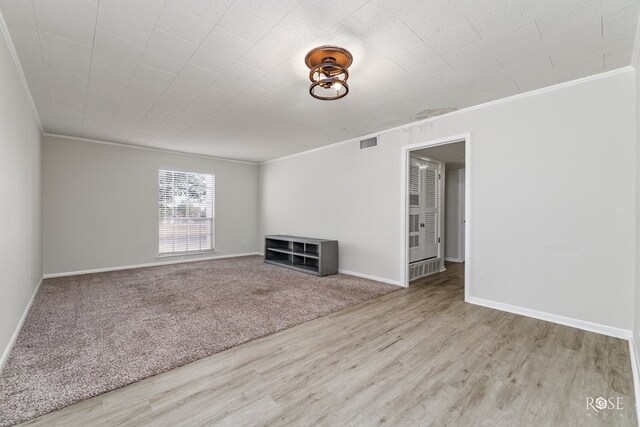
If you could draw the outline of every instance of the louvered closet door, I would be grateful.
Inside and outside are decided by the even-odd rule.
[[[440,165],[420,158],[410,157],[409,172],[409,263],[430,258],[437,257],[439,253],[439,241],[438,243],[440,220],[439,208],[440,202],[440,187],[439,183]]]
[[[409,243],[409,262],[419,261],[423,258],[422,240],[420,223],[422,223],[422,201],[423,197],[421,194],[421,168],[427,162],[410,156],[409,171],[409,233],[408,237]]]
[[[439,180],[439,165],[425,160],[421,170],[420,178],[422,186],[424,189],[422,201],[422,214],[423,216],[420,236],[422,241],[421,247],[422,251],[422,259],[432,258],[438,256],[439,216],[439,193],[440,189]]]

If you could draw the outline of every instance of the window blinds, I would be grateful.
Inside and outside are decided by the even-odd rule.
[[[159,253],[163,254],[210,250],[214,249],[214,175],[206,174],[165,170],[159,170],[159,189],[158,193],[159,211]]]

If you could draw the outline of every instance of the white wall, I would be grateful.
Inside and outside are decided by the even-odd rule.
[[[635,318],[634,325],[634,339],[636,347],[636,354],[638,365],[640,367],[640,273],[640,69],[639,64],[635,64],[635,91],[636,137],[636,177],[635,210],[636,218],[635,238],[636,245],[635,268],[635,282],[634,311]],[[640,396],[636,396],[636,401],[640,403]]]
[[[460,252],[460,234],[464,234],[464,230],[461,229],[460,218],[460,212],[461,206],[459,198],[462,189],[459,187],[465,183],[460,181],[460,170],[446,170],[445,187],[445,222],[444,226],[445,254],[445,258],[452,260],[461,260],[464,256]]]
[[[261,212],[261,234],[284,233],[339,239],[340,245],[340,268],[396,281],[400,279],[400,188],[401,146],[469,132],[471,136],[471,164],[466,166],[472,185],[470,258],[466,260],[470,296],[618,328],[633,328],[634,236],[635,152],[635,118],[634,71],[620,72],[438,118],[381,134],[378,148],[360,151],[357,140],[338,144],[319,150],[267,163],[260,166]]]
[[[167,258],[158,259],[158,170],[162,169],[215,173],[215,236],[216,256],[256,252],[258,185],[258,165],[195,156],[63,138],[45,136],[43,144],[43,241],[44,273],[49,274],[135,265],[167,261]]]
[[[29,99],[11,55],[5,36],[0,31],[0,197],[2,217],[2,225],[0,234],[0,351],[4,356],[23,314],[42,276],[41,261],[41,186],[40,182],[41,136],[36,118],[30,107]]]

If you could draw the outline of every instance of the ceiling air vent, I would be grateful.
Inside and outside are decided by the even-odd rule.
[[[372,138],[365,139],[360,141],[360,149],[364,149],[377,146],[377,137],[370,137]]]

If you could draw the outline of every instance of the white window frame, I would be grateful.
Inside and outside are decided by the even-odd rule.
[[[159,258],[164,257],[181,256],[206,253],[215,253],[215,193],[215,174],[211,172],[187,171],[168,168],[160,168],[158,171],[158,185],[157,189],[158,195],[158,207],[156,213],[158,220],[157,228],[156,228],[158,239],[157,245]],[[174,246],[173,251],[161,251],[161,235],[162,215],[160,202],[161,198],[160,192],[161,188],[160,179],[163,172],[181,173],[184,174],[205,175],[211,178],[211,187],[207,186],[207,188],[211,188],[211,202],[210,208],[211,212],[210,219],[208,214],[204,219],[211,220],[211,235],[210,233],[211,248],[188,250],[180,250],[176,251]],[[183,219],[190,219],[186,215]],[[172,219],[179,219],[179,216]]]

